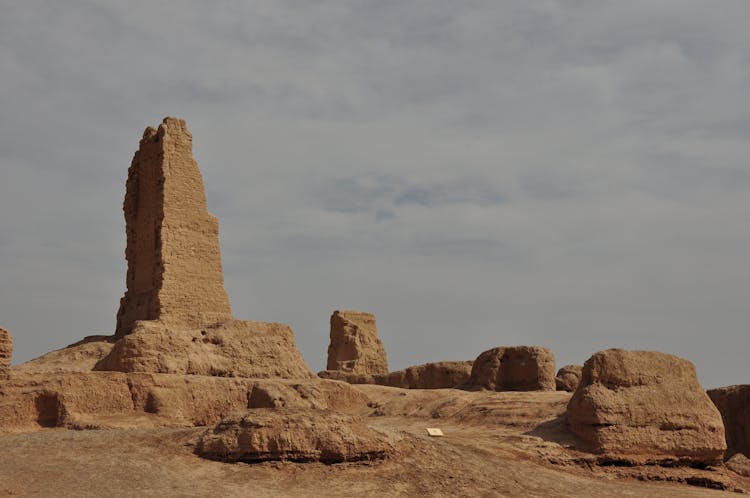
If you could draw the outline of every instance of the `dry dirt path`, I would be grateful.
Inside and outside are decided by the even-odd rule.
[[[373,427],[396,427],[414,436],[413,441],[394,458],[379,463],[334,465],[285,463],[245,464],[226,464],[204,460],[194,456],[192,442],[204,429],[164,429],[87,431],[47,430],[26,434],[0,435],[0,495],[19,496],[248,496],[264,497],[297,496],[422,496],[449,497],[508,496],[718,496],[720,492],[683,485],[642,482],[604,478],[533,462],[524,456],[536,444],[544,444],[500,430],[494,431],[483,427],[440,424],[447,434],[442,438],[429,438],[422,434],[427,421],[387,417],[370,418]]]

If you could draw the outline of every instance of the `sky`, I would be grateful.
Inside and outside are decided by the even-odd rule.
[[[0,324],[14,335],[16,364],[92,335],[113,333],[126,270],[123,200],[127,170],[143,130],[170,115],[186,119],[207,189],[209,208],[219,219],[226,285],[236,318],[290,323],[303,356],[314,371],[324,369],[331,311],[356,309],[374,312],[392,370],[430,361],[474,359],[482,351],[500,345],[540,345],[552,349],[559,365],[584,362],[593,352],[613,347],[664,351],[694,361],[704,388],[750,382],[750,263],[750,1],[588,1],[366,1],[132,2],[0,0]]]

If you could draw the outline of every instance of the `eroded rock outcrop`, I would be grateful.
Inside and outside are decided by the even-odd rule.
[[[224,285],[218,236],[218,220],[208,212],[201,173],[192,155],[192,138],[183,120],[166,117],[158,129],[147,127],[129,170],[124,207],[127,232],[127,289],[118,313],[116,336],[119,340],[108,355],[96,363],[94,370],[208,375],[230,377],[257,377],[308,378],[313,377],[296,346],[291,328],[283,324],[233,320]]]
[[[334,311],[330,320],[330,344],[328,349],[327,370],[338,370],[355,374],[374,375],[384,375],[388,373],[387,358],[385,350],[377,334],[377,329],[374,314],[357,311]]]
[[[383,459],[394,450],[393,439],[368,427],[362,419],[330,411],[289,409],[279,408],[275,409],[258,409],[224,419],[215,427],[200,438],[195,453],[205,458],[228,462],[246,462],[250,463],[280,460],[299,462],[310,462],[317,461],[329,464],[343,462]]]
[[[582,372],[582,365],[566,365],[559,369],[555,378],[556,386],[556,390],[561,391],[574,392],[579,385]]]
[[[750,457],[750,384],[732,386],[709,390],[707,393],[720,412],[725,426],[727,447],[727,456],[731,456],[738,452]]]
[[[12,359],[13,344],[11,334],[6,330],[0,327],[0,380],[10,376],[10,367]]]
[[[726,446],[721,415],[701,387],[692,363],[676,356],[655,352],[612,349],[594,354],[584,365],[580,385],[568,404],[567,417],[571,430],[588,445],[593,452],[601,454],[608,460],[639,464],[672,462],[707,465],[720,462]]]
[[[117,317],[116,336],[122,336],[131,332],[137,320],[162,320],[191,329],[231,319],[230,303],[224,285],[218,234],[218,219],[208,212],[202,175],[192,154],[192,137],[183,119],[165,118],[158,129],[147,127],[129,170],[124,204],[127,238],[126,257],[128,264],[126,293],[122,299]]]
[[[555,360],[552,351],[544,347],[532,346],[513,346],[511,347],[497,347],[481,353],[474,362],[469,380],[462,387],[469,389],[484,389],[494,391],[555,391]]]

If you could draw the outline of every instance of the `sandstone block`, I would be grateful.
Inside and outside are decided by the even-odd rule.
[[[582,371],[582,365],[566,365],[559,369],[555,378],[556,386],[556,390],[561,391],[574,392],[579,385]]]
[[[463,387],[470,389],[484,389],[494,391],[555,391],[555,362],[553,352],[545,347],[529,346],[514,346],[512,347],[497,347],[481,353],[474,362],[469,380]]]
[[[738,452],[750,457],[750,384],[732,386],[709,390],[707,393],[720,412],[723,420],[726,432],[726,440],[728,448],[726,455],[730,456]]]
[[[334,311],[330,320],[330,344],[328,350],[327,370],[340,370],[357,374],[376,375],[384,375],[388,373],[386,352],[377,334],[377,329],[374,315],[365,312],[353,311]]]
[[[126,257],[128,264],[126,283],[127,289],[122,299],[117,317],[116,336],[122,336],[131,332],[138,320],[159,320],[172,322],[190,329],[232,319],[229,299],[224,287],[218,232],[218,220],[208,212],[202,175],[192,154],[192,137],[183,119],[165,118],[158,129],[147,127],[129,170],[124,204],[127,238]]]
[[[0,380],[10,376],[10,369],[12,357],[13,345],[12,338],[10,334],[7,330],[0,328]]]
[[[682,358],[657,352],[612,350],[595,353],[583,366],[581,383],[568,404],[567,417],[571,430],[594,451],[612,460],[638,464],[649,463],[683,463],[708,465],[720,462],[726,446],[721,415],[701,387],[693,364]]]
[[[280,460],[299,462],[312,462],[317,461],[329,464],[343,462],[382,459],[392,452],[394,447],[388,437],[368,427],[360,418],[329,411],[281,409],[257,409],[225,419],[201,437],[196,448],[196,453],[205,458],[228,462],[246,462],[250,463]]]

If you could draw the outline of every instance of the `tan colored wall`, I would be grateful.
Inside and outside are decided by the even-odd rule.
[[[118,314],[116,335],[121,336],[130,333],[136,320],[161,320],[193,327],[232,319],[229,300],[224,284],[218,235],[218,219],[208,212],[202,175],[192,155],[192,137],[183,120],[166,117],[158,129],[147,127],[129,170],[124,207],[127,237],[126,258],[128,262],[127,291],[122,299]]]

